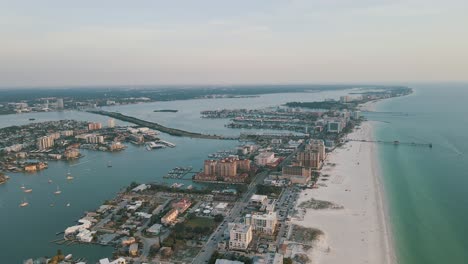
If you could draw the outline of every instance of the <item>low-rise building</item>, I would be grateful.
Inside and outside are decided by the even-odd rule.
[[[80,153],[78,149],[74,148],[71,148],[66,150],[65,149],[64,156],[67,159],[75,159],[79,157],[80,155]]]
[[[272,152],[263,152],[259,154],[255,157],[255,163],[260,166],[265,166],[270,163],[272,163],[276,160],[275,158],[275,154]]]
[[[179,212],[177,209],[171,209],[165,216],[161,218],[161,223],[165,225],[172,225],[176,220],[178,216]]]
[[[184,213],[192,204],[192,202],[188,199],[184,198],[176,202],[172,203],[172,208],[177,209],[179,213]]]
[[[161,224],[157,224],[157,223],[153,225],[147,229],[147,232],[153,234],[153,235],[157,235],[161,232],[162,226]]]
[[[138,256],[139,249],[138,248],[138,244],[136,243],[134,243],[130,245],[129,250],[129,254],[132,256]]]

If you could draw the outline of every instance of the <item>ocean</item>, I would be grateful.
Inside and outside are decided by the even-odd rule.
[[[379,160],[382,168],[385,190],[389,207],[389,214],[398,262],[403,264],[468,263],[468,230],[466,226],[468,222],[468,161],[467,157],[468,151],[468,85],[456,84],[409,85],[416,89],[412,95],[383,101],[377,104],[377,113],[368,113],[368,119],[377,121],[374,135],[377,140],[397,140],[404,142],[433,143],[433,148],[426,147],[382,145],[378,146]]]
[[[393,233],[398,262],[404,264],[429,263],[468,263],[468,230],[465,226],[468,221],[468,160],[468,107],[466,103],[468,96],[468,85],[440,85],[408,85],[416,90],[412,95],[382,101],[377,104],[377,112],[365,115],[376,123],[374,136],[380,140],[395,140],[433,144],[433,148],[408,146],[379,145],[378,149],[389,210],[389,218]],[[173,167],[190,165],[199,170],[206,155],[216,151],[235,148],[238,142],[180,138],[163,135],[163,139],[176,143],[176,148],[148,152],[143,147],[131,146],[125,151],[118,153],[90,152],[84,150],[85,157],[75,163],[51,162],[48,169],[36,174],[9,174],[13,177],[8,183],[0,186],[0,235],[0,258],[2,263],[20,263],[27,258],[54,254],[57,249],[92,260],[110,256],[112,249],[108,247],[75,245],[70,247],[56,245],[48,242],[57,238],[55,234],[74,224],[86,210],[94,210],[105,200],[111,198],[122,188],[133,182],[162,181],[162,176]],[[274,94],[251,98],[175,101],[113,107],[109,109],[163,124],[192,131],[205,132],[213,131],[218,134],[235,135],[241,131],[224,128],[225,120],[199,119],[199,111],[224,108],[245,108],[273,106],[290,101],[310,101],[339,97],[339,92],[305,94]],[[71,119],[106,122],[106,117],[80,112],[64,112],[0,116],[0,127],[28,123],[30,118],[36,118],[35,122],[64,119]],[[178,109],[178,113],[153,113],[154,109]],[[28,200],[30,207],[19,209],[18,205],[25,196]],[[23,194],[20,188],[22,184],[34,190],[31,194]],[[75,180],[68,182],[64,179],[68,170],[75,176]],[[52,194],[58,184],[63,192],[58,198]],[[107,161],[112,161],[113,167],[107,168]],[[46,183],[49,178],[53,180],[53,184]]]

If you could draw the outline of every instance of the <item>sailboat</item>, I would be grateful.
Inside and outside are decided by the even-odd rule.
[[[59,186],[57,186],[57,190],[53,193],[56,195],[62,194],[60,193],[62,192],[59,188]]]
[[[20,204],[19,206],[21,207],[25,207],[29,205],[29,203],[25,200],[27,199],[23,199],[23,200]]]
[[[72,180],[75,178],[70,174],[72,173],[68,172],[67,175],[66,179],[68,180]]]

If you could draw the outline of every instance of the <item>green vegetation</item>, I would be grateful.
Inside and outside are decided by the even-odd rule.
[[[293,225],[293,227],[290,240],[294,241],[295,242],[304,244],[309,245],[315,240],[317,239],[324,234],[321,230],[314,228],[308,228],[297,225]]]
[[[307,208],[319,210],[320,209],[343,209],[344,207],[328,201],[317,200],[312,198],[310,200],[306,201],[300,203],[298,207],[303,208]]]
[[[217,224],[215,223],[214,219],[210,218],[200,217],[192,217],[191,219],[187,219],[185,222],[176,224],[173,229],[170,235],[163,241],[163,246],[171,247],[174,251],[183,247],[186,240],[200,240],[204,237],[209,236],[212,232]]]
[[[318,102],[289,102],[285,104],[286,106],[296,108],[296,107],[312,109],[320,109],[329,110],[333,109],[337,110],[350,109],[350,105],[349,104],[345,104],[337,101],[322,101]]]
[[[257,190],[256,194],[272,196],[279,196],[281,193],[282,189],[281,187],[265,185],[260,184],[262,185],[257,185]]]

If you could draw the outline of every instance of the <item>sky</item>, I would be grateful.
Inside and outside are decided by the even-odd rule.
[[[431,81],[468,81],[468,1],[450,0],[262,0],[168,0],[164,1],[152,0],[82,0],[78,1],[52,0],[20,0],[10,1],[0,0],[0,87],[47,86],[207,84],[349,83]]]

